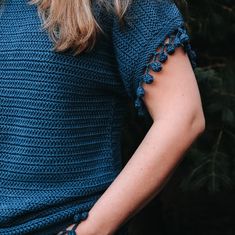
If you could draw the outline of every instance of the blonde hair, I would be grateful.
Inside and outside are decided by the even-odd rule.
[[[93,14],[92,9],[92,5],[91,0],[30,0],[29,4],[34,4],[37,6],[39,15],[40,15],[43,21],[43,28],[48,30],[50,36],[55,43],[54,50],[59,51],[63,51],[69,48],[71,48],[75,51],[75,55],[79,54],[84,51],[89,51],[94,47],[97,36],[98,33],[102,32],[102,28],[97,22]],[[110,0],[97,0],[100,4],[104,4],[104,5],[107,10],[114,10],[121,23],[124,19],[124,16],[127,9],[130,4],[131,0]]]

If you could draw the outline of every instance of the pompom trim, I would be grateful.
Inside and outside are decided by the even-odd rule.
[[[66,228],[57,234],[60,235],[76,235],[76,229],[80,223],[82,221],[86,219],[87,219],[87,218],[89,214],[89,212],[87,211],[83,211],[85,212],[75,214],[73,219],[74,223],[74,224],[71,230],[67,230],[67,228]]]
[[[141,98],[145,95],[145,91],[142,85],[143,83],[150,84],[154,81],[154,77],[149,73],[150,69],[154,71],[155,72],[159,72],[163,69],[163,65],[168,59],[169,55],[173,55],[177,47],[183,47],[185,52],[188,54],[193,70],[196,66],[196,54],[192,49],[192,48],[190,44],[190,39],[186,29],[184,25],[179,26],[174,32],[169,35],[167,35],[164,41],[160,45],[157,50],[153,53],[153,56],[150,62],[146,64],[146,68],[144,74],[140,80],[136,89],[136,97],[134,103],[135,108],[136,108],[139,116],[145,116],[146,112],[146,110],[143,99]]]

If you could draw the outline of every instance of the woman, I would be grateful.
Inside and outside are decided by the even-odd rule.
[[[189,38],[180,12],[172,1],[144,0],[98,0],[94,1],[80,0],[31,0],[3,0],[1,4],[0,33],[0,163],[0,235],[34,234],[62,234],[97,235],[124,234],[127,229],[126,225],[130,218],[140,210],[159,192],[181,160],[184,153],[205,128],[205,122],[198,87],[192,67],[194,63],[194,54],[190,47]],[[129,98],[132,102],[139,116],[152,118],[153,123],[142,142],[126,165],[122,169],[121,154],[121,131]]]

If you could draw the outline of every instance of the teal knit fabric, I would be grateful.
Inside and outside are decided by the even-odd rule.
[[[107,13],[103,6],[94,3],[94,14],[105,33],[100,35],[94,48],[89,52],[74,56],[71,49],[64,52],[56,52],[52,50],[54,44],[46,31],[42,30],[40,18],[34,5],[29,5],[27,0],[6,0],[0,11],[0,235],[19,235],[23,234],[44,235],[52,235],[57,233],[73,223],[78,225],[80,221],[86,219],[91,208],[116,177],[122,169],[121,152],[121,135],[129,100],[140,116],[145,117],[149,114],[142,100],[144,95],[143,82],[151,84],[154,78],[148,73],[151,69],[158,72],[164,69],[164,62],[172,56],[176,47],[182,46],[188,54],[193,66],[195,56],[190,46],[188,37],[181,14],[175,4],[170,1],[148,0],[134,0],[126,15],[127,23],[121,27],[116,16],[112,13]],[[170,38],[169,43],[165,43],[165,38]]]

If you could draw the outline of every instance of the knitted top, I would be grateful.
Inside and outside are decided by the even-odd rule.
[[[126,101],[130,100],[139,116],[146,117],[148,112],[142,99],[144,95],[143,82],[151,84],[154,78],[147,72],[151,69],[157,72],[164,68],[164,63],[174,52],[176,47],[182,46],[188,54],[193,66],[195,55],[190,46],[189,39],[181,14],[175,4],[167,0],[162,1],[156,0],[134,0],[126,15],[127,23],[123,27],[119,24],[118,17],[113,13],[109,13],[100,5],[94,4],[94,15],[106,34],[100,34],[93,50],[74,56],[72,50],[61,52],[52,51],[53,43],[47,31],[43,30],[41,26],[42,22],[39,16],[35,5],[29,5],[27,0],[5,0],[0,13],[0,235],[27,234],[40,235],[55,234],[73,223],[77,224],[82,220],[86,219],[91,208],[112,182],[122,169],[121,152],[121,131],[123,126],[125,114],[128,108]],[[164,42],[166,38],[170,38],[169,43]]]

